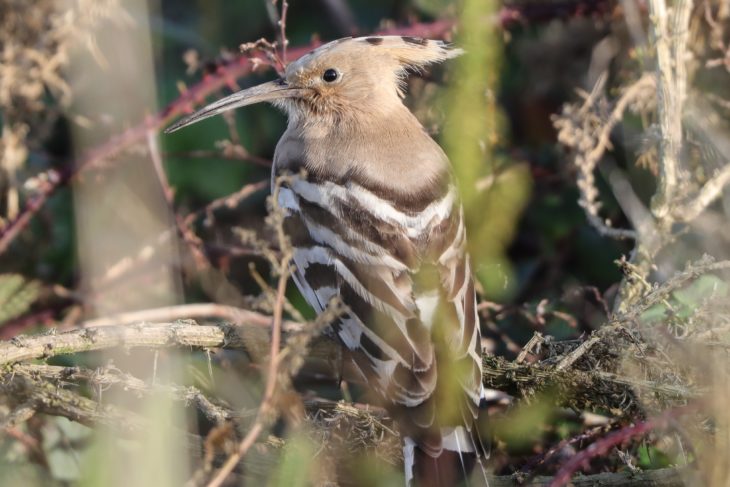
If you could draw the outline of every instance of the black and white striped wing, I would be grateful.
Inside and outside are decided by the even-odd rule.
[[[332,331],[351,353],[353,363],[362,381],[388,401],[418,412],[411,417],[418,427],[429,428],[434,422],[434,402],[429,400],[437,387],[437,362],[461,363],[457,380],[465,393],[471,418],[464,418],[469,427],[474,419],[481,392],[480,340],[473,285],[466,253],[463,221],[453,188],[445,189],[440,197],[417,208],[400,206],[397,202],[351,181],[343,183],[297,177],[289,180],[279,191],[278,203],[287,213],[284,226],[294,245],[295,281],[308,302],[321,313],[331,298],[338,295],[350,310],[332,325]],[[446,352],[439,349],[438,342],[446,343]]]

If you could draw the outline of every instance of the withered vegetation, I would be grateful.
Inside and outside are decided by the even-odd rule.
[[[104,124],[71,108],[77,96],[67,74],[73,56],[89,56],[103,71],[114,63],[97,44],[95,33],[111,25],[134,32],[137,21],[119,0],[6,0],[0,4],[0,335],[0,473],[16,469],[27,482],[79,480],[79,467],[57,467],[57,454],[75,458],[100,442],[98,435],[109,432],[143,451],[147,433],[160,431],[171,451],[183,452],[187,467],[165,479],[212,486],[240,481],[286,483],[295,477],[313,484],[367,485],[398,477],[401,454],[398,431],[382,409],[359,402],[358,386],[343,381],[342,349],[321,333],[344,309],[336,299],[322,316],[313,317],[290,288],[291,250],[274,197],[261,198],[269,183],[266,172],[254,173],[239,191],[203,202],[180,197],[167,161],[176,158],[269,166],[268,157],[255,154],[232,114],[225,115],[225,132],[205,150],[170,151],[156,137],[167,122],[255,71],[277,70],[319,43],[287,48],[287,1],[267,3],[274,39],[245,43],[241,55],[224,52],[211,62],[194,49],[183,54],[193,86],[178,85],[180,93],[163,111],[134,120],[116,120],[110,126],[126,127],[76,159],[51,147],[58,138],[69,138],[68,125],[82,131]],[[573,2],[560,8],[552,2],[507,2],[498,13],[505,51],[527,63],[537,76],[519,97],[537,98],[539,90],[571,89],[543,122],[557,165],[546,168],[539,156],[523,156],[534,149],[519,136],[519,114],[499,112],[488,93],[491,122],[513,117],[515,144],[479,139],[485,153],[473,191],[477,214],[510,189],[515,167],[530,165],[535,194],[526,211],[544,212],[545,201],[564,192],[581,211],[578,223],[536,272],[520,252],[561,229],[533,235],[539,225],[525,222],[509,255],[526,278],[505,271],[505,287],[520,288],[500,301],[482,274],[502,272],[501,261],[482,262],[480,309],[485,336],[484,384],[506,394],[489,407],[494,485],[612,485],[725,485],[730,475],[729,285],[730,149],[730,9],[725,1],[628,2]],[[67,190],[114,179],[133,155],[151,163],[169,224],[91,278],[58,257],[57,241],[72,232]],[[439,72],[412,81],[410,104],[429,131],[437,132],[447,110],[439,90]],[[121,301],[133,291],[158,295],[157,269],[176,275],[177,298],[150,309],[95,315],[102,301]],[[618,271],[613,282],[596,283],[567,268],[577,252],[565,242],[588,232],[596,250],[587,267],[608,259]],[[451,39],[464,23],[447,7],[442,21],[383,25],[383,33]],[[502,248],[508,243],[477,226],[474,247]],[[145,406],[159,403],[184,412],[161,421]],[[345,1],[328,6],[342,26],[353,21]],[[572,43],[591,53],[561,71]],[[517,224],[484,214],[486,230],[514,228]],[[160,249],[168,245],[180,253],[168,262]],[[524,27],[537,29],[537,40],[525,40]],[[65,259],[73,262],[75,249],[69,242]],[[562,72],[538,79],[542,69]],[[606,240],[618,241],[606,253]]]

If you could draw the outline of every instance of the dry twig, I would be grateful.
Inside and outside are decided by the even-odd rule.
[[[671,211],[677,195],[679,177],[681,173],[680,154],[683,139],[682,128],[683,107],[687,92],[686,65],[687,42],[689,35],[689,22],[693,4],[692,0],[678,0],[674,6],[674,18],[670,22],[665,0],[650,0],[649,5],[652,30],[656,47],[657,57],[656,75],[657,103],[661,144],[659,183],[658,190],[652,201],[652,209],[660,224],[668,228],[671,223]]]
[[[0,229],[0,254],[4,253],[19,234],[25,229],[32,219],[54,193],[77,175],[90,169],[99,167],[133,145],[144,140],[149,132],[156,132],[160,130],[174,118],[192,110],[194,106],[203,102],[206,97],[228,86],[236,79],[249,74],[253,68],[252,59],[258,59],[268,66],[261,54],[254,53],[250,55],[242,55],[229,63],[219,67],[215,73],[207,76],[198,84],[184,91],[181,96],[158,113],[126,131],[111,138],[105,143],[89,152],[71,169],[60,172],[53,169],[46,172],[44,177],[36,177],[48,182],[28,200],[15,219],[11,220]],[[453,21],[436,21],[431,23],[421,23],[402,28],[386,29],[378,33],[383,34],[417,36],[439,38],[453,27]],[[293,59],[300,57],[319,45],[319,42],[304,46],[289,50],[289,56]]]
[[[614,228],[599,215],[601,205],[598,199],[599,193],[595,183],[595,169],[605,153],[611,147],[610,137],[614,128],[622,119],[628,107],[637,99],[645,96],[655,85],[653,77],[645,74],[624,91],[616,103],[607,119],[603,119],[592,113],[604,89],[605,75],[595,84],[592,92],[586,96],[583,105],[578,109],[571,105],[564,105],[562,115],[553,117],[553,122],[558,131],[558,141],[574,150],[574,164],[578,170],[578,187],[581,193],[579,205],[585,210],[589,223],[602,235],[618,239],[637,238],[636,232],[632,230]]]
[[[589,462],[592,458],[607,454],[612,448],[633,438],[645,435],[651,431],[656,429],[665,427],[672,421],[694,409],[689,406],[670,410],[657,417],[617,431],[593,443],[587,448],[574,456],[567,462],[561,468],[550,483],[548,487],[561,487],[569,483],[574,473]]]

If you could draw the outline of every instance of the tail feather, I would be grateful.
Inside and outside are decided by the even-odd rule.
[[[481,460],[483,454],[472,435],[465,427],[441,428],[441,450],[435,454],[428,452],[420,447],[416,441],[409,437],[404,437],[404,456],[406,483],[407,487],[436,487],[451,486],[488,487],[488,482],[484,466]],[[474,475],[472,473],[477,465],[481,472]]]

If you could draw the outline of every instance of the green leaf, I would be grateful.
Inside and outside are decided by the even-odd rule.
[[[703,275],[689,285],[685,288],[674,291],[668,301],[676,313],[676,316],[680,318],[688,318],[692,316],[703,302],[709,298],[714,297],[727,297],[730,286],[715,275]],[[666,315],[667,310],[665,305],[660,303],[646,310],[641,316],[642,321],[649,323],[656,322],[662,320]]]
[[[4,323],[25,313],[38,298],[40,291],[40,284],[36,281],[28,281],[23,276],[16,274],[0,274],[0,324]]]

